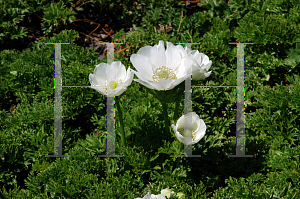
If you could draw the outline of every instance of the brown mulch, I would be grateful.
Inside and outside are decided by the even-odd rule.
[[[76,18],[74,22],[70,24],[60,24],[60,30],[71,29],[76,30],[79,34],[79,38],[74,41],[75,44],[82,47],[86,47],[90,49],[94,48],[100,54],[101,58],[105,52],[105,45],[98,43],[103,42],[112,42],[112,38],[114,37],[115,33],[119,31],[123,28],[125,32],[129,32],[132,27],[132,23],[124,21],[117,20],[115,19],[121,16],[112,16],[107,8],[103,17],[97,15],[99,12],[93,7],[88,4],[84,4],[84,11],[78,12],[75,16]],[[27,48],[31,42],[38,41],[44,37],[50,37],[53,35],[44,35],[41,28],[42,20],[43,13],[36,12],[34,13],[27,13],[23,21],[18,24],[18,26],[26,28],[28,31],[27,37],[17,39],[13,40],[7,40],[4,44],[0,46],[0,51],[7,49],[15,49],[21,51]],[[176,6],[179,8],[184,7],[187,11],[186,16],[189,16],[196,12],[203,10],[194,3],[182,6]],[[56,29],[54,29],[54,33],[58,33]]]

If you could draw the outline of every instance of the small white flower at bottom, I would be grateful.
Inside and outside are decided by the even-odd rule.
[[[162,195],[161,194],[157,195],[152,194],[149,192],[142,198],[134,198],[137,199],[164,199],[166,198]]]

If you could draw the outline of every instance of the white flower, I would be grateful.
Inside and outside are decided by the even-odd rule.
[[[167,197],[170,198],[172,192],[173,195],[174,191],[170,190],[172,189],[167,188],[162,190],[161,189],[161,193],[162,195]]]
[[[186,47],[185,49],[188,55],[188,56],[192,58],[193,62],[192,66],[189,72],[192,72],[192,80],[203,80],[211,75],[211,71],[208,72],[212,64],[212,62],[206,54],[201,53],[200,54],[198,50],[194,50],[192,51],[188,48]]]
[[[120,61],[116,61],[111,63],[111,65],[110,65],[106,63],[101,63],[95,67],[94,72],[94,74],[89,74],[89,80],[92,86],[90,87],[96,90],[102,94],[107,96],[109,97],[118,96],[122,94],[127,88],[131,83],[134,75],[129,67],[127,71],[125,67]]]
[[[172,193],[173,195],[175,192],[168,188],[161,190],[161,194],[166,197],[170,198]],[[180,192],[176,194],[177,198],[182,199],[186,198],[185,197],[185,194],[181,192]]]
[[[199,118],[199,117],[196,113],[192,112],[189,112],[186,116],[184,115],[179,118],[176,124],[176,127],[173,123],[172,126],[172,127],[178,140],[186,145],[189,145],[194,144],[198,142],[204,137],[206,129],[206,126],[203,120]],[[192,119],[192,132],[188,131],[184,131],[185,116],[186,117]]]
[[[19,72],[15,71],[10,71],[10,73],[16,76],[17,76],[17,73]]]
[[[134,71],[132,72],[140,79],[134,79],[134,81],[138,82],[148,88],[156,90],[170,90],[185,80],[191,73],[185,72],[191,69],[192,63],[192,59],[186,55],[184,48],[180,45],[175,46],[171,43],[167,41],[167,50],[165,50],[163,41],[159,41],[158,45],[151,46],[147,46],[140,48],[137,54],[133,54],[130,58],[130,60],[138,72]]]
[[[137,199],[164,199],[166,198],[162,195],[161,194],[157,195],[152,194],[149,192],[142,198],[134,198]]]

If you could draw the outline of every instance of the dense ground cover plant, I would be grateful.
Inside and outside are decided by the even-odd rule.
[[[193,146],[193,154],[200,154],[202,158],[175,158],[184,152],[183,144],[177,140],[170,125],[168,134],[164,134],[164,117],[160,102],[144,87],[134,81],[120,99],[123,110],[125,136],[128,142],[126,146],[121,145],[119,118],[115,117],[116,129],[116,154],[123,154],[123,158],[97,158],[98,154],[105,154],[106,144],[105,136],[106,126],[106,97],[90,89],[62,89],[63,113],[63,154],[72,155],[68,158],[48,158],[44,156],[53,153],[53,103],[54,99],[53,80],[54,51],[52,46],[42,44],[53,42],[71,42],[71,45],[62,45],[63,85],[90,85],[88,75],[93,72],[96,65],[107,62],[107,56],[100,60],[98,52],[79,47],[74,42],[79,35],[76,31],[62,28],[46,29],[52,32],[53,37],[45,37],[31,45],[24,51],[4,50],[0,52],[1,89],[0,132],[0,191],[8,198],[134,198],[143,197],[149,192],[155,195],[168,188],[177,193],[184,193],[185,198],[299,198],[300,194],[299,143],[300,105],[299,48],[299,17],[300,6],[298,1],[220,1],[204,0],[197,4],[202,10],[190,16],[181,16],[181,12],[186,13],[186,9],[170,1],[136,1],[126,1],[121,8],[119,1],[93,1],[93,5],[105,14],[106,10],[122,11],[123,17],[115,20],[130,20],[134,25],[130,32],[120,31],[112,39],[123,43],[122,48],[132,46],[119,54],[115,52],[115,60],[123,63],[126,68],[134,68],[130,61],[130,56],[147,44],[153,46],[161,40],[172,42],[201,42],[201,45],[192,45],[192,49],[196,49],[206,54],[212,62],[211,75],[204,80],[192,82],[193,85],[236,85],[236,46],[227,44],[235,41],[255,43],[245,45],[245,78],[246,154],[255,154],[254,158],[227,158],[235,153],[236,90],[231,88],[192,88],[192,109],[205,123],[207,128],[205,136]],[[72,1],[51,2],[47,1],[5,1],[5,5],[12,9],[2,10],[1,33],[0,41],[4,42],[26,34],[20,30],[12,31],[27,12],[42,12],[51,5],[65,5],[64,9],[75,8],[78,2]],[[184,97],[180,98],[179,115],[184,114]],[[168,116],[172,117],[175,110],[175,103],[168,106]],[[71,19],[63,23],[69,23],[76,18],[74,13],[70,15],[57,15]],[[169,198],[177,198],[176,194],[171,194]]]

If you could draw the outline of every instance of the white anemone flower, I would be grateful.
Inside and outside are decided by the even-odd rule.
[[[171,197],[171,194],[174,194],[174,191],[170,190],[172,189],[167,188],[162,190],[161,189],[161,193],[164,197],[165,196],[169,198]]]
[[[184,115],[179,118],[176,124],[176,127],[173,123],[172,126],[172,127],[178,140],[186,145],[190,145],[194,144],[198,142],[204,137],[206,130],[206,126],[203,120],[199,118],[199,117],[196,113],[192,112],[189,112],[186,116]],[[185,116],[186,117],[193,120],[192,121],[192,132],[188,131],[184,131]]]
[[[161,190],[161,194],[166,197],[169,198],[170,198],[172,194],[175,194],[175,192],[168,188]],[[176,194],[177,198],[180,199],[184,199],[185,198],[185,194],[182,192],[180,192]]]
[[[167,48],[165,51],[164,45],[164,41],[159,41],[158,45],[151,46],[147,46],[140,48],[137,54],[133,54],[129,59],[137,70],[132,72],[140,79],[134,79],[134,81],[138,82],[148,88],[160,91],[163,90],[170,90],[185,80],[189,75],[193,74],[185,72],[191,69],[192,64],[192,60],[190,57],[183,55],[187,53],[181,45],[174,46],[171,42],[167,42]]]
[[[115,61],[110,64],[110,65],[106,63],[101,63],[97,65],[96,66],[94,70],[94,74],[89,74],[89,80],[92,86],[90,87],[96,90],[102,94],[107,96],[110,97],[118,96],[122,94],[132,82],[133,77],[135,73],[132,73],[132,69],[129,67],[127,71],[126,70],[125,66],[119,61]]]
[[[192,58],[193,62],[192,66],[189,72],[193,73],[192,74],[192,80],[203,80],[211,75],[211,71],[207,71],[211,68],[212,62],[206,54],[201,53],[200,54],[198,50],[194,50],[192,51],[188,48],[186,46],[185,50],[188,55],[188,56]]]
[[[137,199],[164,199],[166,198],[162,195],[161,194],[157,195],[152,194],[149,192],[142,198],[134,198]]]

